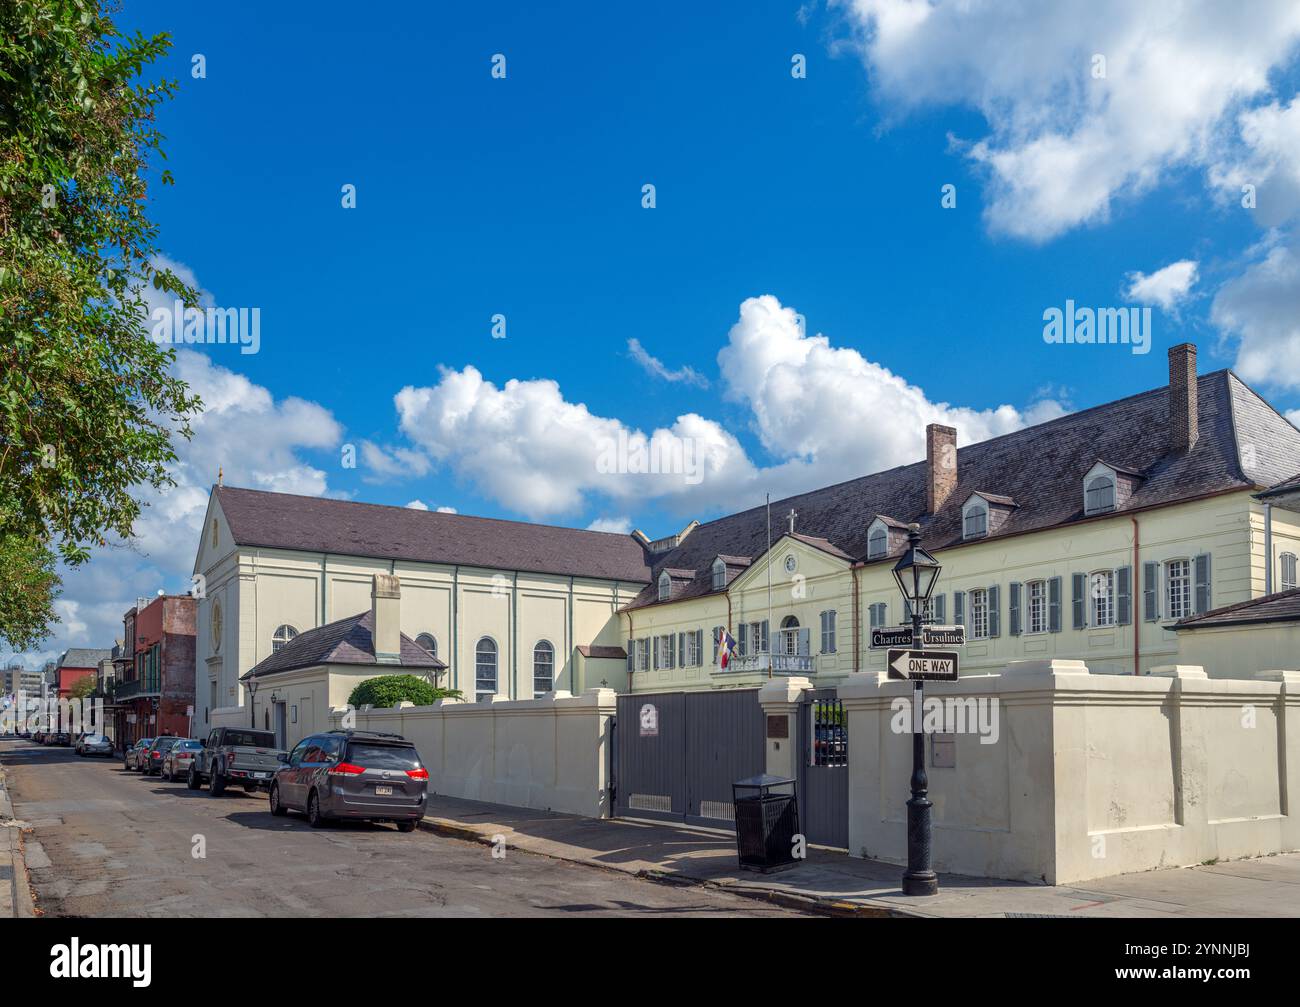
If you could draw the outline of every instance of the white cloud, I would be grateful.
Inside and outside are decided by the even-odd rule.
[[[709,381],[692,368],[685,365],[675,370],[670,369],[659,359],[649,354],[635,337],[627,340],[628,353],[647,373],[673,383],[686,383],[702,388],[708,388]]]
[[[1035,241],[1046,240],[1074,227],[1107,221],[1114,201],[1148,192],[1170,170],[1185,166],[1213,168],[1228,159],[1223,146],[1235,141],[1227,127],[1248,103],[1269,96],[1269,75],[1293,56],[1300,33],[1300,6],[1290,0],[1260,0],[1245,7],[1212,0],[1186,0],[1175,5],[1112,0],[1006,4],[976,3],[965,0],[833,0],[846,13],[881,106],[897,116],[928,106],[971,106],[983,114],[989,132],[973,140],[955,140],[953,146],[989,173],[986,220],[992,230]],[[1096,56],[1104,57],[1104,79],[1093,78]]]
[[[632,518],[625,516],[619,517],[605,517],[597,518],[587,525],[587,530],[594,531],[624,534],[630,533],[633,527]]]
[[[428,511],[429,509],[425,503],[418,499],[413,499],[404,506],[409,509],[424,511]]]
[[[440,506],[436,508],[436,513],[454,514],[458,513],[456,508],[448,506]]]
[[[1232,204],[1241,205],[1245,185],[1254,187],[1254,213],[1257,221],[1263,226],[1275,226],[1293,217],[1300,209],[1300,97],[1294,97],[1285,107],[1276,101],[1242,112],[1237,119],[1243,150],[1235,150],[1223,161],[1212,166],[1210,174],[1212,182],[1223,190],[1222,196]]]
[[[1285,415],[1289,422],[1290,422],[1298,428],[1300,428],[1300,409],[1288,411]]]
[[[431,466],[428,456],[405,447],[386,448],[364,439],[361,443],[361,459],[373,475],[364,478],[366,482],[375,483],[391,480],[425,476],[430,470]]]
[[[852,349],[834,349],[825,336],[805,337],[794,312],[768,295],[746,300],[718,358],[727,397],[749,408],[753,427],[776,464],[763,468],[750,459],[736,436],[715,421],[693,413],[680,415],[671,425],[646,433],[615,418],[593,415],[584,404],[568,401],[555,380],[510,380],[498,387],[472,367],[443,370],[433,386],[403,388],[394,399],[405,436],[478,490],[512,510],[536,518],[576,513],[596,497],[622,507],[657,499],[677,511],[737,510],[769,490],[776,494],[792,493],[916,460],[924,455],[924,426],[931,421],[957,426],[963,445],[1061,415],[1060,403],[1042,401],[1023,411],[1006,404],[986,411],[929,401],[924,392]],[[693,477],[688,465],[655,474],[640,473],[633,463],[613,472],[603,461],[611,444],[622,449],[620,459],[633,459],[640,453],[671,459],[674,449],[699,462]]]
[[[1193,260],[1180,260],[1149,274],[1134,271],[1127,274],[1129,283],[1124,295],[1128,299],[1146,305],[1157,306],[1170,313],[1188,297],[1198,275],[1198,263]]]
[[[1224,332],[1239,339],[1235,368],[1245,381],[1300,389],[1300,258],[1291,246],[1280,243],[1280,235],[1273,235],[1263,244],[1263,257],[1249,266],[1241,275],[1225,283],[1216,295],[1211,311],[1211,320]]]

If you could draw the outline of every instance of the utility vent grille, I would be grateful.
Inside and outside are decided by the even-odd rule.
[[[648,795],[635,793],[630,796],[628,805],[630,809],[672,813],[672,800],[670,795]]]
[[[713,801],[700,801],[700,817],[730,821],[735,822],[735,810],[733,802]]]

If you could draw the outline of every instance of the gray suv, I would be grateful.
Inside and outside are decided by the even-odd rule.
[[[398,735],[348,730],[328,732],[307,737],[290,752],[279,756],[282,763],[272,779],[269,798],[271,814],[279,816],[290,810],[304,811],[312,827],[321,827],[334,818],[394,822],[401,832],[412,832],[425,812],[428,774],[413,743]]]

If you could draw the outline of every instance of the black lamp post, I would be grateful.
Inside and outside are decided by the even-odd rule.
[[[257,690],[258,684],[256,677],[249,677],[247,684],[247,688],[249,693],[250,717],[250,727],[256,730],[255,701],[255,695]]]
[[[903,876],[902,889],[905,895],[935,895],[938,890],[937,876],[931,867],[931,802],[928,798],[928,783],[924,760],[924,735],[921,729],[921,714],[923,702],[923,681],[917,678],[913,683],[913,766],[911,778],[911,797],[907,803],[908,814],[907,869]],[[922,624],[925,607],[937,582],[941,568],[938,562],[920,546],[920,525],[913,523],[908,526],[909,547],[892,571],[900,590],[910,607],[912,619],[912,647],[918,650],[923,646]]]

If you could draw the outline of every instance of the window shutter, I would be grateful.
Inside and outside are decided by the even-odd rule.
[[[934,605],[933,609],[936,622],[940,624],[945,624],[946,620],[946,595],[940,594],[934,600]]]
[[[649,638],[651,654],[650,653],[652,670],[658,670],[660,666],[660,649],[658,637]]]
[[[1079,630],[1086,628],[1087,620],[1086,615],[1087,577],[1082,573],[1073,573],[1072,578],[1072,629]]]
[[[720,648],[723,629],[722,627],[715,627],[713,631],[713,658],[712,663],[716,666],[719,661]]]
[[[1143,563],[1144,620],[1150,622],[1158,621],[1159,617],[1158,600],[1158,568],[1156,563],[1152,562]]]
[[[760,652],[765,653],[770,653],[769,640],[769,625],[768,620],[763,620],[761,624],[761,637]]]
[[[989,610],[988,619],[990,637],[998,637],[1000,633],[1000,588],[997,584],[989,587],[987,592]]]
[[[738,649],[741,656],[748,656],[748,635],[749,625],[746,623],[742,623],[739,628]]]
[[[810,628],[803,628],[798,631],[798,654],[801,656],[809,656],[811,652],[810,649]]]
[[[1009,585],[1009,635],[1016,636],[1021,635],[1021,599],[1022,583],[1014,582]]]
[[[677,634],[678,662],[678,666],[683,668],[687,666],[686,657],[686,645],[685,647],[686,634],[683,632]]]
[[[627,641],[626,654],[626,670],[630,673],[635,670],[635,661],[634,640],[630,639]]]
[[[965,592],[957,591],[954,594],[954,622],[958,625],[965,625]]]
[[[1196,556],[1194,561],[1195,579],[1195,613],[1199,614],[1209,611],[1211,607],[1211,554],[1203,553]]]
[[[1118,569],[1116,573],[1116,621],[1118,625],[1128,625],[1132,622],[1131,601],[1131,568],[1126,566]]]
[[[1049,606],[1049,632],[1058,633],[1062,631],[1062,615],[1061,611],[1062,599],[1062,578],[1058,576],[1051,578],[1048,582]]]

